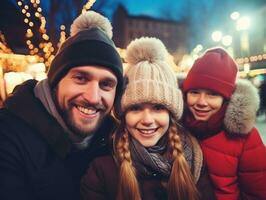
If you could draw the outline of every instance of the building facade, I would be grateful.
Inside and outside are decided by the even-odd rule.
[[[113,38],[117,46],[121,48],[125,48],[133,39],[138,38],[142,36],[155,37],[160,39],[165,45],[170,53],[174,53],[179,51],[186,52],[188,51],[188,41],[189,37],[188,32],[188,25],[185,21],[180,22],[165,20],[157,19],[145,16],[133,16],[129,15],[125,8],[120,5],[114,13],[113,18],[113,34],[114,34]]]

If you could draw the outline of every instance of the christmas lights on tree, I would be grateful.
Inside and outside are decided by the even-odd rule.
[[[28,5],[23,1],[25,0],[17,0],[17,5],[21,8],[21,12],[24,16],[24,22],[27,26],[27,30],[25,35],[27,39],[26,44],[29,50],[30,55],[35,55],[39,56],[39,61],[42,62],[48,67],[50,66],[51,62],[54,57],[55,48],[54,48],[46,29],[46,20],[42,13],[42,9],[40,6],[40,0],[30,0],[28,4]],[[34,46],[33,40],[35,36],[33,31],[35,26],[34,22],[34,18],[41,23],[38,29],[40,38],[41,38],[41,41],[38,46]],[[60,37],[56,48],[60,48],[58,47],[65,41],[66,37],[65,26],[61,24],[60,29]],[[88,0],[88,1],[83,7],[82,12],[85,12],[90,9],[95,2],[97,0]],[[34,11],[34,14],[30,13]]]
[[[23,20],[27,27],[25,34],[26,38],[25,42],[29,50],[29,54],[37,57],[38,62],[44,63],[47,68],[49,67],[51,62],[54,58],[55,52],[66,39],[67,37],[65,24],[60,26],[60,34],[59,39],[57,43],[53,45],[46,29],[46,19],[42,13],[42,9],[40,5],[40,0],[30,0],[26,1],[22,0],[17,0],[17,3],[21,10],[24,20]],[[261,53],[263,54],[253,55],[249,57],[236,58],[236,62],[240,65],[248,64],[256,62],[265,61],[266,59],[266,53]],[[12,51],[7,45],[4,38],[4,36],[0,31],[0,53],[12,53]],[[90,9],[97,0],[88,0],[83,6],[81,12],[83,13]],[[124,53],[123,49],[118,49],[118,50],[122,58]],[[36,44],[36,38],[39,38],[40,40],[39,44]]]
[[[88,0],[88,2],[83,6],[82,13],[83,13],[90,9],[96,1],[97,0]]]
[[[13,53],[11,49],[8,47],[4,36],[0,30],[0,52],[3,53],[9,53],[7,54]]]

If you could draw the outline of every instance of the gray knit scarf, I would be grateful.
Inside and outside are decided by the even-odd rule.
[[[48,112],[54,117],[64,130],[64,131],[70,135],[74,135],[73,134],[69,129],[65,123],[61,116],[58,112],[53,100],[52,96],[52,92],[48,83],[48,81],[49,80],[45,79],[39,82],[38,82],[34,89],[34,93],[37,98],[39,98],[42,103]],[[74,145],[79,149],[85,149],[89,144],[92,138],[93,134],[88,136],[80,142],[74,142]]]
[[[166,158],[167,157],[163,154],[166,152],[167,146],[167,136],[163,136],[156,145],[148,148],[146,148],[142,145],[136,140],[132,137],[130,137],[130,151],[132,156],[133,164],[137,170],[137,172],[138,176],[145,177],[156,177],[164,179],[168,179],[170,175],[172,166],[172,162]],[[192,146],[187,144],[186,140],[182,140],[185,157],[191,169],[192,163],[192,158],[193,156],[191,147]]]

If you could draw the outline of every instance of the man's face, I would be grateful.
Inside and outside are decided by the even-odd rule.
[[[105,116],[109,113],[112,107],[114,102],[117,84],[117,79],[113,72],[105,68],[97,66],[79,66],[71,69],[60,81],[56,89],[56,98],[59,109],[65,122],[70,129],[74,132],[75,136],[79,138],[83,138],[95,132]]]

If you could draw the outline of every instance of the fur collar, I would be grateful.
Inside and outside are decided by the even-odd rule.
[[[257,89],[252,84],[250,81],[242,79],[238,79],[236,84],[236,88],[234,92],[229,101],[229,103],[225,114],[224,123],[226,131],[227,131],[232,134],[248,134],[254,126],[255,124],[256,117],[256,113],[259,107],[259,103],[260,101]]]

